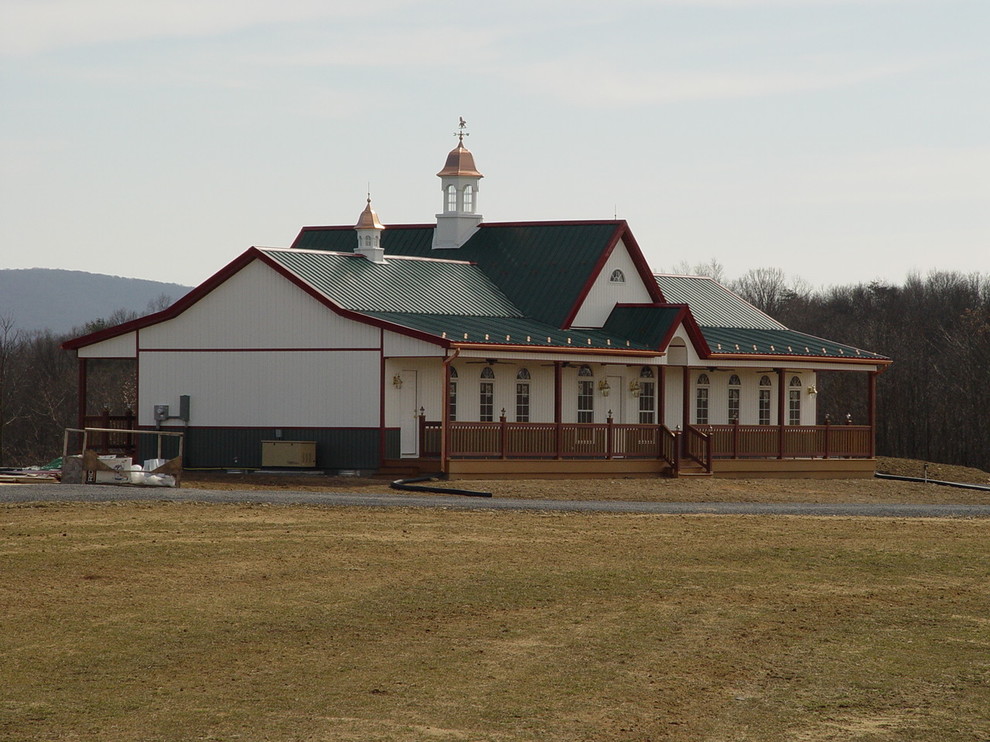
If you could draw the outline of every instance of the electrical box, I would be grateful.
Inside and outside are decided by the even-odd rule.
[[[316,468],[316,441],[306,441],[265,440],[262,443],[262,467],[281,468],[291,467],[296,468]]]
[[[156,422],[161,422],[167,420],[169,417],[169,405],[165,404],[154,405],[154,418]]]

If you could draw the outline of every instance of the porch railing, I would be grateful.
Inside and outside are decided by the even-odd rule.
[[[788,426],[731,425],[716,425],[693,426],[711,436],[714,458],[871,458],[873,434],[871,426],[851,425]]]
[[[449,424],[447,457],[454,459],[646,459],[663,460],[676,470],[683,459],[692,461],[710,471],[713,459],[836,458],[872,458],[873,429],[869,426],[845,425],[802,426],[716,425],[690,425],[682,432],[674,433],[662,425],[554,423],[518,423],[501,420],[497,422],[453,422]],[[424,458],[440,458],[443,427],[439,421],[430,421],[420,418],[420,455]]]
[[[565,423],[510,423],[503,420],[497,422],[450,422],[447,454],[449,458],[552,459],[660,459],[676,467],[676,437],[666,428],[658,425]],[[440,457],[442,429],[440,422],[422,419],[420,425],[420,449],[422,458]]]

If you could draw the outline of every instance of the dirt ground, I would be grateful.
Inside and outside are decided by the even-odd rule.
[[[429,486],[458,488],[491,493],[496,497],[556,499],[694,502],[731,501],[735,502],[894,503],[944,503],[981,504],[990,502],[990,493],[931,484],[904,482],[874,478],[821,480],[789,479],[649,478],[621,479],[527,480],[479,480],[464,482],[429,482]],[[234,490],[286,489],[306,491],[333,491],[378,493],[390,491],[390,480],[386,478],[338,477],[316,474],[238,473],[188,471],[184,477],[184,486],[192,488]],[[977,469],[933,463],[928,463],[928,479],[990,486],[990,473]],[[877,472],[895,475],[924,478],[925,461],[892,458],[878,458]]]

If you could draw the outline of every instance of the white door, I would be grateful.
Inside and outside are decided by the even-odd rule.
[[[419,408],[417,370],[401,370],[401,376],[403,383],[399,392],[400,436],[401,457],[418,457]]]
[[[612,410],[614,422],[618,424],[627,422],[625,418],[624,410],[625,396],[623,386],[623,379],[619,376],[607,376],[607,381],[610,395],[603,400],[606,406],[606,417],[608,409]]]

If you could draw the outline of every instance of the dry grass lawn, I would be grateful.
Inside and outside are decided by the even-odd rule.
[[[627,478],[623,479],[512,480],[433,482],[432,486],[460,488],[492,493],[496,497],[547,499],[695,502],[729,501],[737,502],[887,503],[935,503],[990,504],[990,492],[872,478],[824,480],[804,479],[763,479],[755,480],[712,478]],[[185,474],[184,486],[192,488],[237,490],[288,489],[307,491],[389,492],[389,480],[384,478],[333,477],[308,474],[267,474],[263,472],[236,474],[191,471]],[[940,464],[929,464],[929,478],[990,486],[990,473],[978,469]],[[904,459],[882,458],[878,460],[878,471],[901,476],[924,477],[924,462]]]
[[[141,504],[0,505],[0,610],[0,740],[176,741],[203,740],[472,740],[871,741],[990,740],[990,521],[554,514],[145,503]]]

